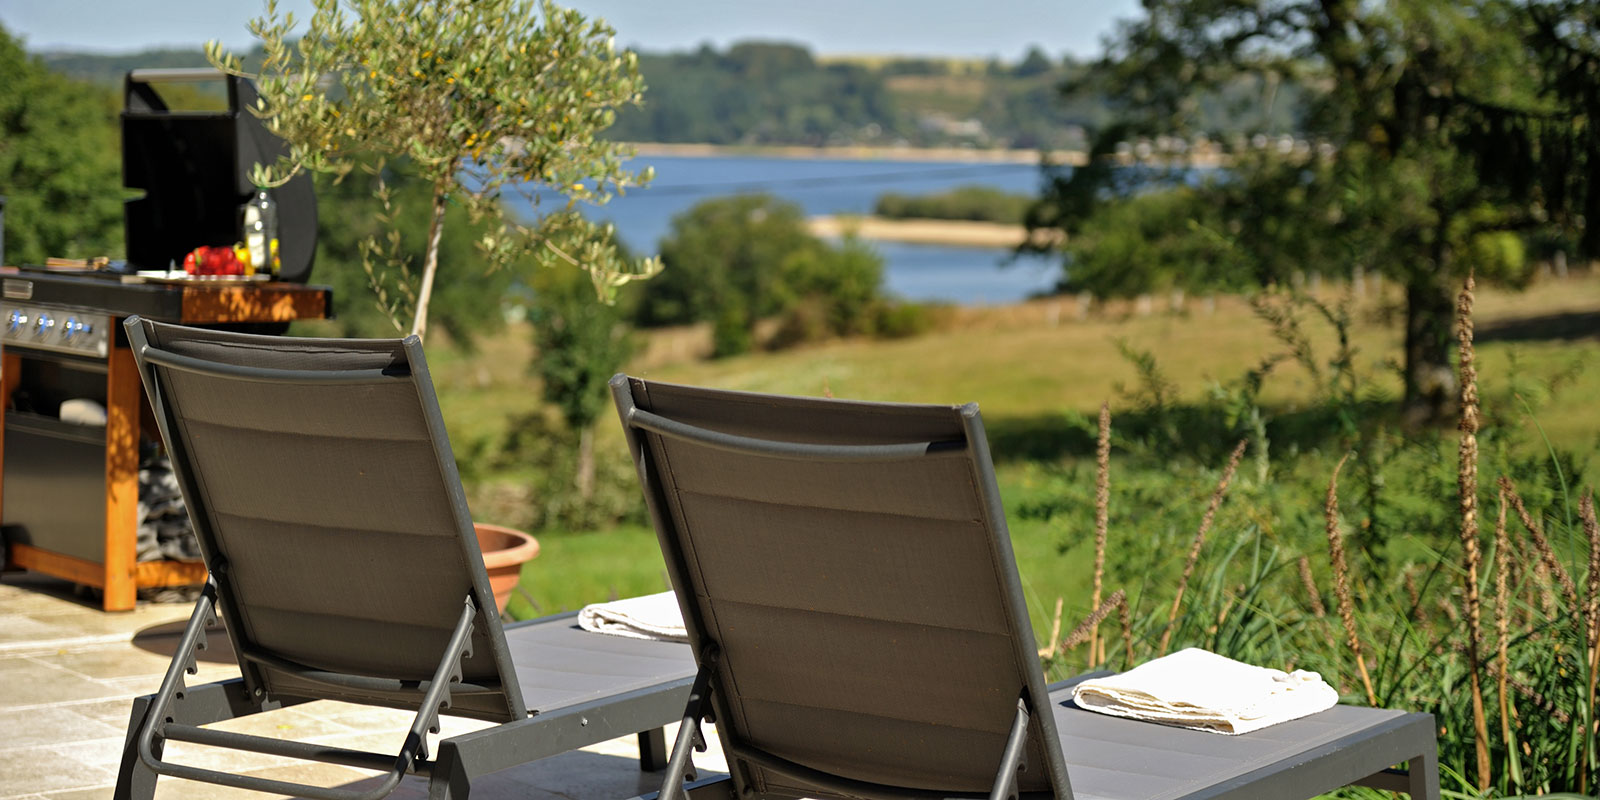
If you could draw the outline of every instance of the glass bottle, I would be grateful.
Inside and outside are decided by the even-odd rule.
[[[259,210],[261,232],[263,239],[262,255],[259,261],[257,271],[273,278],[277,276],[279,268],[278,216],[276,203],[265,188],[258,188],[255,204]],[[254,250],[252,250],[252,261],[257,261]]]

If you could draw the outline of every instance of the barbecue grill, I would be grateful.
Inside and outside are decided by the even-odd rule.
[[[248,110],[258,97],[248,80],[210,70],[135,70],[126,76],[122,134],[124,184],[144,194],[124,204],[127,262],[109,269],[92,263],[64,269],[24,265],[0,273],[0,390],[5,412],[0,438],[0,503],[9,563],[101,589],[105,610],[132,609],[138,589],[203,582],[205,571],[200,561],[137,561],[140,443],[156,438],[132,356],[118,323],[130,315],[171,322],[279,332],[292,320],[329,316],[330,290],[306,285],[316,250],[316,206],[309,177],[302,175],[267,191],[279,210],[280,268],[275,280],[154,278],[137,273],[170,268],[196,247],[230,245],[242,239],[242,208],[258,191],[248,177],[253,164],[275,161],[284,147]],[[181,111],[170,109],[158,86],[203,80],[224,82],[228,100],[226,111]],[[105,408],[105,426],[77,424],[62,409],[97,405]]]

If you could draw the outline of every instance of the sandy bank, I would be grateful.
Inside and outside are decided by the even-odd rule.
[[[818,216],[807,219],[808,228],[813,235],[828,238],[840,237],[849,231],[866,240],[981,248],[1014,248],[1025,240],[1027,233],[1023,226],[987,222],[925,219],[888,219],[877,217],[839,216]],[[1059,231],[1038,231],[1035,237],[1038,242],[1059,242]]]

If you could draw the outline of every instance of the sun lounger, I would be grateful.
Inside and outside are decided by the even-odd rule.
[[[659,797],[732,798],[1074,798],[1306,798],[1353,782],[1398,789],[1422,800],[1439,798],[1434,721],[1427,714],[1343,706],[1247,734],[1227,736],[1093,714],[1070,705],[1071,682],[1045,685],[977,408],[881,404],[758,395],[678,386],[617,376],[611,385],[700,668]],[[683,786],[701,719],[714,717],[731,776]],[[1389,771],[1409,761],[1408,776]]]
[[[655,769],[665,757],[660,726],[678,718],[695,670],[689,649],[680,644],[599,636],[578,630],[575,615],[501,626],[419,340],[325,340],[254,336],[159,324],[132,317],[125,326],[153,411],[175,467],[210,575],[159,692],[135,701],[115,796],[150,798],[158,775],[327,800],[374,800],[388,794],[409,773],[428,775],[432,797],[464,796],[474,776],[615,737],[640,732],[642,766]],[[203,725],[319,698],[417,711],[399,753],[378,754],[216,730]],[[305,785],[169,762],[161,757],[169,740],[375,769],[385,774],[376,787],[360,790]],[[209,621],[220,613],[243,677],[213,685],[185,686]],[[431,758],[426,738],[441,712],[500,723],[494,727],[441,741]]]

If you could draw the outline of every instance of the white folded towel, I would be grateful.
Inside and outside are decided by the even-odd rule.
[[[1287,675],[1284,671],[1248,665],[1195,647],[1147,662],[1122,674],[1084,681],[1073,688],[1073,700],[1082,708],[1100,713],[1225,734],[1241,734],[1328,709],[1338,703],[1338,693],[1315,672],[1299,670]]]
[[[688,642],[687,632],[674,591],[667,592],[589,605],[579,612],[578,619],[580,627],[587,631],[641,639]]]

